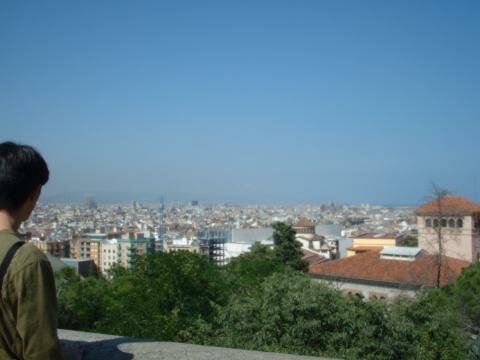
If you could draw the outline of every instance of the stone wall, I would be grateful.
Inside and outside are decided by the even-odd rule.
[[[314,281],[316,281],[327,284],[341,291],[347,295],[356,295],[362,298],[367,299],[371,299],[375,298],[379,299],[383,299],[391,301],[400,296],[412,298],[416,296],[416,291],[409,289],[404,289],[395,287],[379,286],[367,284],[361,284],[352,282],[348,282],[327,280],[315,278]]]
[[[99,334],[82,332],[67,330],[58,330],[59,337],[65,349],[80,348],[84,349],[84,360],[96,360],[100,359],[117,360],[143,359],[148,360],[261,360],[304,360],[325,359],[325,358],[262,352],[205,346],[168,342],[161,342]]]

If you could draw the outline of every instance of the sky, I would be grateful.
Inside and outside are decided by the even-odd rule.
[[[296,1],[268,0],[216,1],[27,1],[5,0],[0,3],[0,141],[11,140],[36,146],[48,161],[52,176],[43,193],[43,201],[60,201],[92,195],[104,200],[154,200],[162,196],[171,201],[197,199],[205,202],[276,203],[313,203],[328,202],[408,205],[422,203],[431,192],[431,181],[480,203],[480,169],[478,165],[480,126],[480,1]]]

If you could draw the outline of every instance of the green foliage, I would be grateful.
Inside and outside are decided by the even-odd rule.
[[[460,310],[461,310],[465,318],[469,323],[478,333],[480,330],[480,264],[471,265],[471,266],[464,270],[456,283],[452,287],[448,289],[454,297]]]
[[[379,359],[406,358],[413,354],[411,343],[412,339],[411,324],[399,326],[395,315],[384,302],[365,302],[355,297],[344,297],[341,292],[326,285],[313,282],[308,276],[288,271],[274,274],[266,279],[255,296],[248,295],[232,297],[228,305],[218,310],[216,317],[212,323],[198,322],[184,334],[184,339],[203,344],[265,351],[284,352],[308,355],[320,355],[353,359],[364,358]]]
[[[60,285],[59,290],[59,326],[63,328],[87,331],[96,329],[96,326],[104,314],[105,310],[105,297],[107,293],[108,285],[105,280],[94,278],[81,279],[77,276],[72,276],[68,281]]]
[[[261,283],[269,276],[273,273],[283,271],[286,267],[278,261],[273,250],[268,246],[263,245],[257,242],[252,246],[251,251],[243,254],[231,260],[229,264],[225,268],[231,287],[239,291],[255,291]]]
[[[274,248],[274,253],[277,260],[295,270],[306,272],[308,271],[308,264],[302,260],[303,254],[301,250],[302,244],[295,239],[295,232],[292,227],[284,223],[277,223],[273,224],[274,234],[273,232]]]
[[[404,238],[403,242],[403,246],[412,247],[418,247],[418,238],[412,236],[408,236]]]
[[[216,304],[222,304],[226,302],[227,291],[225,277],[221,270],[205,258],[185,251],[168,253],[157,253],[140,258],[135,271],[114,271],[112,281],[93,278],[71,281],[63,286],[59,296],[61,326],[73,329],[95,331],[128,336],[166,340],[173,340],[178,332],[198,319],[208,320],[212,317]]]
[[[417,295],[417,300],[405,299],[401,299],[393,305],[393,311],[397,312],[398,319],[409,326],[412,338],[411,351],[417,357],[423,359],[465,359],[470,358],[472,354],[468,350],[468,334],[464,331],[460,325],[457,312],[453,304],[452,299],[447,296],[440,290],[428,290]]]
[[[110,280],[95,278],[81,279],[70,271],[64,270],[56,276],[59,284],[60,327],[161,340],[170,340],[229,347],[350,359],[472,359],[479,358],[478,345],[473,344],[471,333],[478,331],[480,312],[478,301],[480,297],[480,265],[472,266],[464,271],[458,282],[439,289],[424,291],[415,299],[400,298],[394,303],[382,301],[364,301],[356,297],[346,297],[340,291],[314,281],[300,270],[304,270],[299,251],[290,227],[284,224],[275,224],[274,248],[256,243],[249,252],[233,260],[222,269],[205,258],[189,252],[157,253],[140,258],[136,269],[131,271],[116,267],[110,274]]]

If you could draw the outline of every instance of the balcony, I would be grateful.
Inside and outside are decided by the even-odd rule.
[[[226,359],[233,360],[291,360],[326,359],[324,358],[252,351],[178,343],[168,342],[161,342],[99,334],[82,332],[67,330],[57,330],[62,343],[68,346],[81,346],[85,349],[84,360],[102,359],[117,360],[142,359],[149,360],[222,360]]]

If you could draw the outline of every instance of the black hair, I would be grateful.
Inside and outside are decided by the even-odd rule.
[[[5,209],[8,211],[12,211],[21,207],[32,193],[40,186],[45,185],[49,178],[49,170],[46,162],[39,152],[31,146],[18,144],[11,142],[0,143],[0,209]]]

